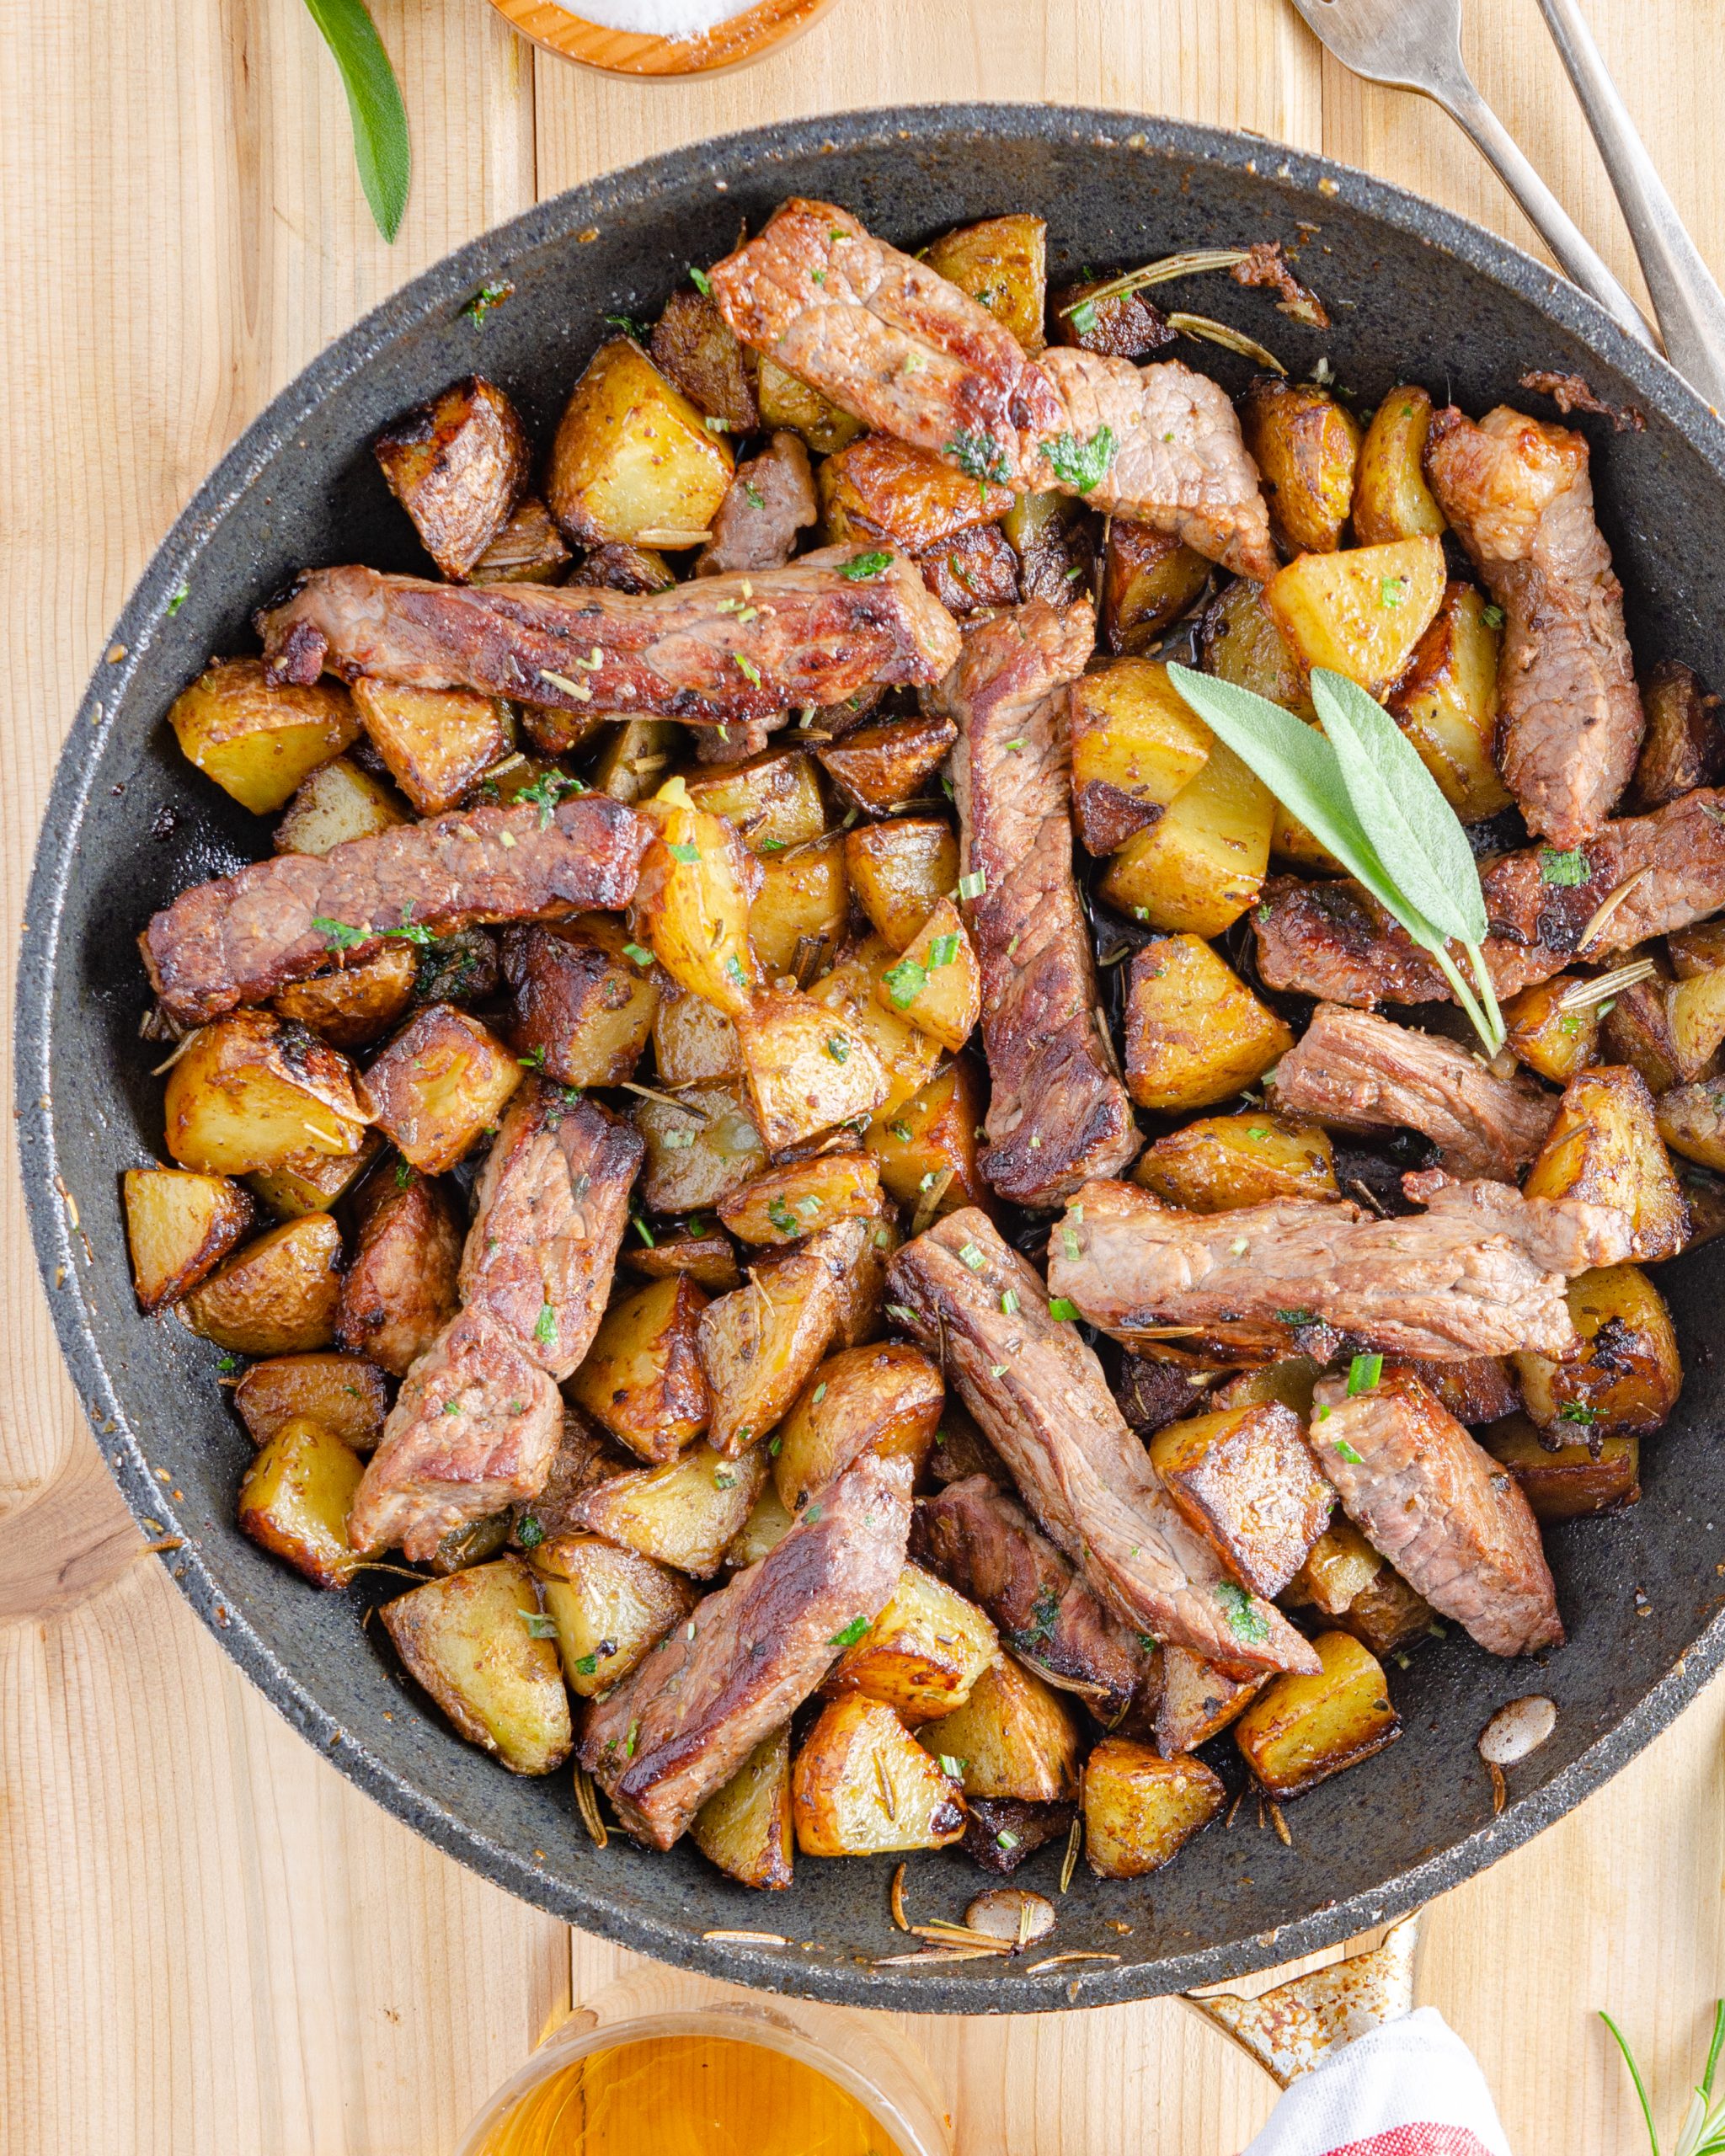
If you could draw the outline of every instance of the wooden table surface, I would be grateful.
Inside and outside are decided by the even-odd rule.
[[[382,245],[357,193],[342,93],[305,11],[292,0],[0,0],[0,316],[15,418],[0,483],[0,578],[10,739],[0,876],[15,921],[52,761],[120,602],[172,518],[240,428],[324,343],[425,264],[537,199],[662,148],[766,119],[907,99],[1046,98],[1233,124],[1354,163],[1528,239],[1509,200],[1449,123],[1419,101],[1362,87],[1325,59],[1284,0],[847,0],[777,60],[704,86],[617,83],[531,52],[481,0],[379,0],[375,10],[410,107],[418,173],[400,243]],[[11,1149],[0,1196],[10,1275],[0,1299],[0,2150],[35,2156],[436,2156],[554,2016],[628,1959],[515,1903],[419,1842],[343,1781],[280,1721],[195,1622],[119,1505],[60,1364],[27,1243]],[[1481,2056],[1520,2155],[1635,2148],[1640,2132],[1593,2009],[1610,2006],[1634,2032],[1667,2116],[1676,2118],[1725,1964],[1724,1686],[1717,1684],[1639,1761],[1571,1817],[1430,1910],[1419,1983]],[[913,2025],[950,2098],[964,2156],[1236,2151],[1268,2112],[1271,2084],[1188,2009],[1167,2002],[1059,2017]],[[1725,0],[1586,0],[1605,52],[1705,253],[1725,267]],[[1470,56],[1486,93],[1620,275],[1637,282],[1621,223],[1532,0],[1468,0]]]

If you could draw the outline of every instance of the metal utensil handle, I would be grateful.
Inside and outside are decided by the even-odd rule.
[[[1725,297],[1682,223],[1575,0],[1539,0],[1548,28],[1567,68],[1612,182],[1647,281],[1669,361],[1717,412],[1725,413]]]

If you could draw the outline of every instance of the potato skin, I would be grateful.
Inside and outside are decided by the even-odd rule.
[[[788,977],[804,985],[825,969],[845,940],[850,914],[844,835],[835,830],[783,854],[772,853],[761,863],[761,887],[748,909],[748,934],[756,958],[771,977]]]
[[[723,421],[734,436],[756,433],[762,424],[750,371],[752,355],[745,354],[713,299],[692,289],[679,289],[668,298],[653,329],[648,351],[654,366],[704,414]]]
[[[510,583],[552,584],[560,582],[573,558],[543,501],[531,496],[523,498],[470,569],[467,580],[478,585]]]
[[[705,427],[702,414],[629,338],[618,336],[599,348],[571,394],[553,440],[546,494],[547,504],[568,539],[586,546],[612,542],[654,545],[691,543],[707,531],[733,475],[735,460],[725,439]]]
[[[254,1443],[262,1444],[287,1421],[297,1416],[308,1416],[358,1452],[369,1452],[378,1440],[388,1406],[388,1392],[381,1370],[363,1357],[326,1352],[312,1352],[275,1357],[253,1364],[242,1376],[233,1392],[233,1403]]]
[[[1675,1333],[1664,1299],[1648,1275],[1635,1265],[1618,1265],[1584,1273],[1568,1282],[1565,1295],[1582,1349],[1572,1360],[1559,1364],[1530,1353],[1511,1358],[1528,1417],[1544,1432],[1574,1442],[1653,1434],[1668,1421],[1680,1394],[1683,1372]]]
[[[1151,1439],[1151,1459],[1169,1496],[1241,1585],[1268,1599],[1281,1593],[1299,1570],[1333,1511],[1334,1495],[1311,1461],[1300,1416],[1279,1403],[1265,1403],[1186,1418],[1167,1425]]]
[[[312,772],[350,747],[360,734],[359,717],[347,689],[331,682],[278,686],[268,681],[261,659],[212,660],[201,676],[177,698],[168,716],[181,749],[189,760],[243,806],[261,815],[282,807]]]
[[[752,853],[768,857],[786,849],[800,846],[822,835],[828,825],[814,760],[805,750],[777,748],[713,770],[685,774],[686,792],[696,807],[729,822]]]
[[[1105,1737],[1094,1747],[1083,1769],[1081,1803],[1086,1828],[1085,1851],[1091,1870],[1103,1879],[1130,1879],[1144,1876],[1164,1865],[1220,1811],[1226,1793],[1219,1777],[1204,1763],[1194,1758],[1165,1758],[1150,1747],[1122,1737]]]
[[[1600,1438],[1594,1431],[1575,1430],[1573,1441],[1549,1450],[1546,1438],[1524,1415],[1514,1415],[1480,1433],[1479,1441],[1493,1459],[1509,1470],[1540,1523],[1594,1516],[1639,1502],[1639,1438],[1633,1435]]]
[[[677,983],[734,1019],[748,1008],[752,995],[763,984],[749,935],[749,906],[761,883],[761,868],[730,824],[694,804],[654,803],[658,831],[646,850],[635,894],[633,915],[658,961]]]
[[[375,452],[384,478],[409,516],[441,574],[453,580],[463,581],[508,520],[527,485],[532,456],[524,428],[507,394],[482,377],[472,375],[391,423],[376,439]]]
[[[1528,1198],[1570,1198],[1616,1206],[1630,1216],[1633,1230],[1630,1257],[1644,1262],[1670,1257],[1682,1249],[1689,1234],[1687,1207],[1656,1127],[1653,1102],[1640,1074],[1624,1065],[1597,1066],[1578,1073],[1567,1087],[1550,1134],[1524,1182]]]
[[[413,996],[418,970],[414,949],[406,942],[389,942],[361,963],[284,988],[271,1001],[280,1017],[304,1028],[335,1049],[350,1051],[366,1047],[386,1033],[406,1013]]]
[[[1571,1011],[1562,1008],[1562,998],[1583,981],[1579,974],[1562,974],[1528,987],[1503,1006],[1508,1045],[1524,1064],[1541,1076],[1565,1086],[1580,1070],[1597,1059],[1600,1024],[1595,1003]]]
[[[980,1021],[981,993],[980,966],[967,927],[952,899],[942,898],[895,966],[887,969],[876,983],[876,998],[887,1010],[901,1014],[946,1049],[955,1052],[964,1047]]]
[[[243,1008],[199,1030],[171,1068],[164,1096],[167,1150],[179,1165],[207,1173],[238,1173],[277,1166],[297,1152],[350,1155],[360,1150],[367,1113],[344,1058],[307,1033],[261,1010]]]
[[[633,1119],[647,1148],[641,1190],[643,1202],[649,1212],[670,1214],[697,1211],[713,1205],[728,1193],[748,1182],[766,1163],[766,1149],[740,1086],[690,1086],[679,1096],[679,1106],[646,1098],[637,1102]]]
[[[450,1169],[468,1151],[483,1129],[492,1126],[524,1075],[519,1060],[478,1022],[448,1003],[430,1004],[385,1048],[360,1078],[357,1090],[361,1106],[411,1165],[427,1176]]]
[[[964,1705],[980,1678],[998,1658],[1000,1643],[994,1626],[985,1613],[934,1575],[913,1564],[905,1566],[887,1604],[858,1639],[846,1646],[822,1688],[830,1697],[857,1692],[889,1705],[905,1725],[919,1724]]]
[[[836,1152],[770,1169],[719,1201],[717,1209],[724,1225],[745,1242],[756,1245],[782,1245],[794,1242],[841,1219],[875,1214],[880,1208],[881,1189],[879,1166],[871,1155],[861,1152]]]
[[[1428,392],[1416,385],[1393,388],[1383,397],[1366,431],[1355,472],[1352,510],[1355,540],[1363,547],[1440,534],[1446,528],[1444,515],[1425,481],[1423,460],[1434,407]]]
[[[578,1698],[590,1698],[622,1681],[672,1626],[686,1619],[697,1603],[696,1593],[687,1582],[635,1551],[619,1549],[592,1534],[565,1533],[548,1537],[534,1549],[529,1559],[547,1609],[555,1625],[565,1682]]]
[[[1447,585],[1438,612],[1415,647],[1406,671],[1386,703],[1459,818],[1464,824],[1480,821],[1510,806],[1512,799],[1498,771],[1493,753],[1498,713],[1498,673],[1502,637],[1482,592],[1471,585],[1454,581]]]
[[[889,815],[932,790],[935,776],[957,740],[954,722],[943,716],[895,719],[864,724],[817,750],[817,759],[847,803],[870,815]]]
[[[624,947],[629,940],[619,923],[606,916],[589,915],[566,929],[521,924],[506,929],[502,940],[502,967],[514,995],[507,1038],[519,1059],[558,1084],[579,1086],[613,1085],[631,1078],[651,1033],[660,1001],[661,976],[657,968],[632,960]]]
[[[139,1306],[147,1315],[177,1300],[205,1278],[243,1237],[255,1219],[255,1207],[248,1192],[227,1177],[160,1167],[126,1171],[122,1183],[128,1240]]]
[[[321,856],[349,840],[371,835],[409,820],[406,810],[388,785],[343,755],[320,765],[298,786],[276,827],[273,846],[278,853],[302,853]]]
[[[1632,799],[1637,812],[1650,811],[1698,787],[1713,784],[1725,766],[1725,734],[1718,723],[1718,697],[1706,691],[1691,669],[1678,661],[1659,660],[1651,669],[1641,695],[1648,726],[1632,786]]]
[[[689,1830],[697,1845],[720,1870],[747,1886],[780,1891],[793,1885],[793,1843],[791,1794],[790,1732],[788,1723],[761,1740],[734,1777],[704,1803]]]
[[[1046,226],[1043,218],[1019,211],[956,228],[932,243],[924,253],[927,264],[986,308],[1033,357],[1044,348],[1044,324],[1046,308]]]
[[[344,1586],[362,1560],[349,1542],[345,1524],[363,1470],[358,1456],[337,1436],[309,1417],[296,1417],[286,1420],[263,1444],[243,1477],[239,1490],[238,1522],[241,1530],[262,1546],[291,1564],[315,1585],[326,1588]]]
[[[986,1104],[985,1082],[977,1061],[964,1054],[897,1105],[884,1107],[867,1129],[864,1142],[879,1162],[883,1185],[890,1198],[928,1225],[943,1214],[969,1204],[988,1208],[994,1201],[981,1171],[982,1152],[978,1139]]]
[[[1033,1802],[1068,1802],[1077,1796],[1081,1736],[1074,1713],[1055,1689],[1017,1661],[1004,1657],[982,1672],[964,1705],[918,1727],[918,1739],[936,1759],[957,1759],[966,1798],[1012,1799]]]
[[[1329,553],[1337,549],[1351,510],[1362,437],[1358,424],[1331,395],[1313,385],[1260,377],[1247,391],[1241,408],[1242,436],[1264,482],[1274,536],[1292,553]]]
[[[933,454],[882,434],[870,434],[825,461],[818,472],[825,537],[829,544],[877,538],[919,557],[975,527],[994,523],[1012,506],[1012,489],[991,481],[970,479]]]
[[[768,993],[760,995],[735,1020],[753,1116],[769,1153],[777,1155],[838,1125],[869,1118],[884,1102],[890,1090],[886,1073],[867,1035],[831,1011],[799,994]]]
[[[1194,606],[1208,584],[1211,572],[1210,562],[1176,539],[1150,526],[1117,517],[1109,520],[1100,589],[1099,628],[1109,650],[1118,654],[1139,654],[1151,648],[1165,629]]]
[[[1338,1197],[1331,1140],[1322,1129],[1268,1111],[1252,1110],[1235,1115],[1204,1118],[1187,1123],[1152,1144],[1134,1167],[1133,1179],[1167,1203],[1186,1210],[1207,1214],[1269,1202],[1281,1197]]]
[[[407,1170],[405,1179],[391,1171],[372,1177],[360,1198],[354,1253],[343,1279],[337,1323],[337,1338],[343,1349],[366,1355],[382,1369],[399,1378],[427,1348],[458,1308],[457,1285],[464,1232],[448,1192],[441,1183]]]
[[[857,1855],[948,1845],[963,1838],[966,1813],[958,1783],[946,1775],[886,1705],[857,1694],[830,1702],[798,1751],[793,1769],[792,1804],[798,1849],[810,1856]],[[893,1794],[890,1806],[883,1799],[883,1784]]]
[[[549,1773],[566,1760],[573,1743],[572,1722],[555,1641],[531,1631],[525,1619],[541,1615],[540,1598],[532,1574],[521,1558],[509,1556],[427,1583],[381,1606],[382,1620],[408,1669],[463,1737],[491,1753],[512,1773],[534,1775]]]
[[[265,1357],[321,1349],[333,1345],[340,1293],[341,1236],[328,1213],[312,1213],[280,1225],[244,1246],[175,1307],[190,1329],[230,1352]]]

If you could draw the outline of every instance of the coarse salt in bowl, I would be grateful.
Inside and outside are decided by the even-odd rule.
[[[713,73],[749,64],[803,32],[833,0],[490,0],[512,26],[542,49],[605,72],[647,77]]]

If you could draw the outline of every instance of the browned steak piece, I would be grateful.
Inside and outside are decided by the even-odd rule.
[[[959,664],[930,701],[959,727],[950,766],[961,824],[963,890],[980,889],[966,905],[982,971],[982,1024],[991,1085],[984,1174],[1002,1195],[1027,1204],[1054,1204],[1092,1174],[1114,1172],[1134,1157],[1142,1142],[1100,1017],[1090,937],[1072,873],[1065,686],[1080,674],[1094,643],[1091,610],[1078,605],[1060,611],[1039,600],[972,631]]]
[[[347,1532],[355,1549],[369,1552],[397,1546],[413,1561],[428,1561],[445,1533],[535,1496],[544,1485],[561,1433],[561,1403],[553,1380],[526,1356],[509,1330],[480,1310],[457,1315],[405,1378],[354,1499]]]
[[[845,545],[806,555],[791,565],[745,575],[712,576],[640,595],[590,586],[451,586],[353,567],[310,571],[286,600],[255,617],[272,679],[310,683],[327,670],[349,680],[364,675],[425,687],[464,686],[559,710],[673,717],[693,724],[744,723],[794,706],[839,702],[875,684],[916,684],[939,680],[958,657],[959,632],[908,557],[896,554],[874,574],[850,579],[841,568],[872,549]]]
[[[1443,1166],[1457,1175],[1511,1180],[1536,1155],[1556,1115],[1558,1101],[1528,1077],[1499,1078],[1464,1048],[1369,1013],[1324,1004],[1315,1013],[1303,1037],[1277,1064],[1269,1091],[1274,1107],[1345,1130],[1412,1128],[1439,1145]]]
[[[1525,1200],[1514,1187],[1491,1182],[1458,1182],[1436,1171],[1403,1178],[1407,1195],[1429,1209],[1421,1214],[1379,1219],[1348,1201],[1285,1199],[1208,1216],[1168,1209],[1137,1187],[1116,1182],[1087,1184],[1049,1239],[1049,1291],[1072,1301],[1087,1319],[1129,1342],[1183,1328],[1248,1357],[1289,1353],[1300,1326],[1320,1321],[1375,1348],[1444,1362],[1525,1349],[1562,1358],[1575,1338],[1564,1294],[1566,1279],[1596,1266],[1623,1262],[1630,1251],[1630,1222],[1616,1209],[1571,1200]]]
[[[592,1101],[569,1098],[560,1087],[537,1080],[515,1092],[475,1188],[473,1219],[462,1256],[459,1286],[463,1305],[486,1312],[513,1334],[526,1355],[559,1382],[570,1375],[584,1358],[605,1310],[618,1249],[628,1223],[629,1193],[644,1155],[644,1142],[633,1127]]]
[[[1510,1657],[1561,1643],[1564,1634],[1537,1524],[1517,1481],[1476,1443],[1463,1426],[1413,1376],[1386,1374],[1375,1388],[1350,1400],[1346,1380],[1326,1379],[1317,1386],[1310,1434],[1313,1451],[1355,1525],[1419,1594],[1493,1653]]]
[[[328,968],[338,948],[355,963],[374,953],[387,934],[408,923],[442,937],[475,922],[556,919],[590,909],[621,909],[633,896],[649,830],[630,809],[600,794],[586,794],[561,802],[550,814],[530,805],[481,808],[344,842],[324,855],[280,855],[186,892],[152,918],[141,941],[149,978],[169,1016],[184,1025],[197,1025]],[[349,930],[363,932],[363,941],[350,943]]]
[[[1452,407],[1434,417],[1426,451],[1426,468],[1436,496],[1505,616],[1498,749],[1502,771],[1532,831],[1567,849],[1599,829],[1632,776],[1645,725],[1623,618],[1621,589],[1594,515],[1588,444],[1581,434],[1499,407],[1477,424]]]
[[[967,1798],[967,1821],[961,1846],[983,1869],[1007,1875],[1042,1847],[1068,1834],[1076,1810],[1071,1802],[1036,1802],[1014,1799],[991,1799]]]
[[[730,573],[749,574],[782,568],[793,558],[798,532],[815,524],[819,509],[808,452],[798,436],[782,430],[772,435],[767,449],[739,466],[712,522],[712,537],[697,561],[696,575],[703,578]]]
[[[1042,1534],[1015,1498],[1001,1491],[985,1475],[975,1475],[918,1502],[913,1531],[914,1550],[954,1588],[984,1608],[1012,1650],[1056,1686],[1081,1696],[1103,1722],[1112,1724],[1126,1710],[1146,1671],[1149,1653],[1139,1637],[1110,1613],[1057,1548]]]
[[[872,1620],[889,1600],[904,1565],[910,1520],[911,1462],[864,1452],[766,1556],[708,1598],[613,1690],[593,1703],[581,1741],[579,1761],[606,1791],[629,1833],[661,1849],[676,1843],[707,1797],[731,1778],[756,1742],[785,1721],[821,1682],[841,1649],[841,1640],[859,1619]]]
[[[1365,1009],[1379,1001],[1402,1004],[1452,1000],[1448,984],[1439,969],[1370,895],[1353,882],[1313,882],[1284,876],[1268,881],[1252,914],[1260,977],[1269,987],[1314,995],[1330,1003]],[[1511,941],[1491,937],[1482,947],[1496,992],[1501,999],[1562,970],[1564,957],[1540,945],[1525,949]],[[1466,955],[1458,955],[1458,965],[1466,976]]]
[[[1033,1516],[1104,1604],[1134,1631],[1183,1645],[1231,1668],[1316,1670],[1316,1656],[1274,1607],[1225,1579],[1215,1556],[1177,1512],[1109,1393],[1098,1361],[1073,1326],[1049,1316],[1044,1284],[979,1209],[962,1209],[895,1252],[889,1270],[889,1309],[931,1351],[940,1353],[946,1374],[1008,1467]]]
[[[370,1176],[355,1200],[352,1253],[343,1278],[337,1326],[339,1345],[369,1358],[393,1375],[402,1377],[433,1342],[459,1308],[457,1284],[464,1228],[445,1181],[407,1170],[404,1182],[398,1172],[381,1171]]]

